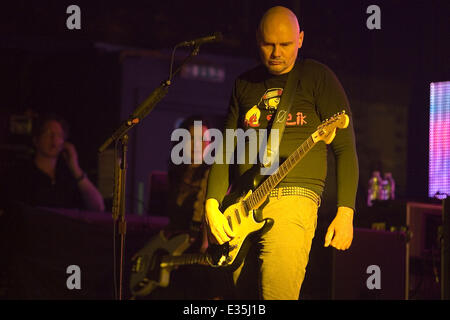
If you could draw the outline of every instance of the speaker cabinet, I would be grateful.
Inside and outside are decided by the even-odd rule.
[[[449,223],[442,220],[443,206],[438,204],[398,201],[380,203],[376,206],[359,211],[355,223],[359,223],[354,230],[354,237],[352,245],[348,251],[338,251],[333,248],[323,248],[323,242],[330,220],[325,219],[319,220],[304,283],[301,292],[301,299],[396,299],[419,300],[438,299],[442,296],[448,298],[448,271],[449,247],[444,238],[449,236]],[[379,267],[381,288],[367,286],[373,279]],[[390,231],[369,229],[374,222],[384,224]]]
[[[423,258],[429,255],[433,248],[437,249],[438,239],[438,230],[440,225],[442,225],[442,206],[435,204],[429,204],[413,202],[408,202],[406,208],[406,223],[411,233],[411,239],[409,249],[409,254],[411,258]]]
[[[354,238],[350,249],[343,251],[333,250],[332,258],[333,262],[332,275],[332,289],[331,298],[338,300],[402,300],[407,299],[407,264],[406,237],[405,233],[399,232],[390,232],[367,229],[361,229],[355,228],[354,233]]]

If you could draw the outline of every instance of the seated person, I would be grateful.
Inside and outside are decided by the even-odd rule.
[[[9,200],[16,201],[32,206],[63,208],[74,208],[93,211],[104,211],[104,201],[102,196],[80,167],[78,161],[78,155],[74,145],[67,141],[68,127],[64,119],[54,115],[48,115],[38,120],[33,126],[33,134],[32,141],[35,148],[34,160],[16,172],[10,173],[10,177],[5,179],[7,187],[6,192]]]
[[[191,137],[191,163],[176,165],[170,160],[168,173],[169,183],[169,191],[167,209],[167,214],[169,218],[169,224],[164,230],[165,237],[169,239],[177,234],[186,233],[190,234],[191,246],[182,253],[205,253],[208,247],[207,234],[203,224],[207,181],[209,172],[209,166],[203,162],[199,164],[194,164],[194,144],[198,144],[196,149],[203,154],[208,142],[194,140],[194,121],[202,121],[202,136],[208,130],[209,126],[205,119],[199,116],[192,116],[185,119],[178,127],[189,130]],[[165,288],[157,288],[148,298],[153,299],[221,299],[228,297],[231,286],[231,280],[222,269],[216,269],[208,266],[192,265],[186,265],[172,271],[169,286]]]
[[[198,240],[203,240],[203,236],[200,232],[204,214],[204,205],[206,193],[206,186],[209,170],[209,166],[204,163],[198,164],[194,164],[194,143],[201,144],[196,150],[203,153],[208,142],[198,141],[194,141],[194,121],[202,121],[202,136],[208,129],[207,121],[198,116],[191,116],[183,121],[178,128],[189,130],[191,137],[191,163],[176,165],[171,161],[169,163],[168,175],[170,192],[168,196],[167,210],[167,214],[170,220],[169,226],[165,229],[167,236],[175,233],[186,232],[190,233],[193,241]],[[207,241],[195,241],[200,244],[207,245]],[[204,246],[203,250],[207,249]]]

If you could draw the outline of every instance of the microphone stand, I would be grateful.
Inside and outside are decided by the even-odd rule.
[[[117,298],[116,286],[114,286],[115,294],[115,298],[119,300],[123,300],[123,273],[125,246],[126,225],[125,212],[125,196],[127,163],[128,139],[128,133],[133,127],[141,122],[166,95],[174,77],[186,63],[199,53],[199,45],[195,46],[186,58],[182,62],[176,71],[172,75],[172,68],[175,50],[180,46],[180,44],[174,47],[172,55],[169,79],[162,82],[161,85],[152,92],[119,127],[101,146],[98,151],[101,153],[107,149],[111,143],[115,142],[114,188],[112,214],[114,227],[114,231],[117,224],[120,237],[120,258],[119,263],[120,267],[119,276],[119,294]],[[116,257],[114,260],[114,270],[116,270]],[[114,284],[116,283],[116,274],[114,271]],[[121,150],[121,158],[117,156]],[[114,257],[116,252],[115,245],[114,246]],[[114,244],[116,242],[114,232]]]

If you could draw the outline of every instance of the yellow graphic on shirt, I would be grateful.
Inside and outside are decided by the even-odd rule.
[[[265,94],[262,96],[260,102],[257,104],[264,108],[272,112],[276,110],[280,101],[280,99],[282,95],[283,89],[281,88],[273,88],[266,90]]]
[[[261,112],[260,112],[259,108],[255,105],[246,113],[244,122],[246,127],[250,126],[251,127],[259,127],[260,123],[259,122]]]
[[[263,117],[269,122],[276,111],[280,102],[283,91],[283,88],[269,88],[260,99],[258,103],[251,108],[245,115],[244,123],[245,127],[260,127],[260,122],[261,110],[266,110],[270,113]],[[288,113],[286,120],[286,126],[302,126],[307,124],[306,118],[307,116],[301,112],[297,112],[295,113]]]

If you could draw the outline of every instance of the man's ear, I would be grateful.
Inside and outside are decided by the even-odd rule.
[[[299,41],[298,46],[299,44],[299,50],[302,46],[304,37],[304,31],[301,31],[299,34]]]

